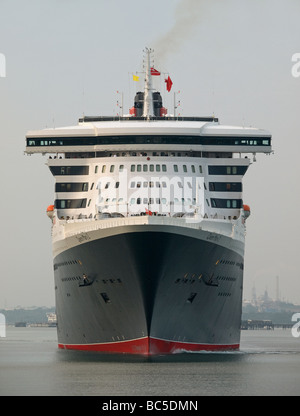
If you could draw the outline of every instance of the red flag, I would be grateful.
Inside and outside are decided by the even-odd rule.
[[[145,210],[146,214],[152,216],[152,213],[149,209],[145,208]]]
[[[167,91],[170,92],[172,87],[173,83],[169,75],[167,79],[165,79]]]
[[[159,71],[152,67],[151,70],[151,75],[154,76],[158,76],[162,74],[159,72]]]

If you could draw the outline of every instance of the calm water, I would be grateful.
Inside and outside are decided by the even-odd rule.
[[[69,396],[73,395],[112,396],[191,396],[214,395],[300,395],[300,338],[293,338],[290,330],[260,331],[242,331],[241,351],[229,353],[205,353],[183,354],[168,357],[144,358],[128,356],[115,357],[92,353],[86,353],[57,350],[56,328],[12,328],[7,328],[6,338],[0,338],[0,395],[35,395],[50,395]]]

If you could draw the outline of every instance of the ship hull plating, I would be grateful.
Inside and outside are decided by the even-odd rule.
[[[177,233],[153,231],[126,232],[81,243],[60,253],[54,260],[58,341],[60,348],[134,354],[165,354],[185,351],[220,350],[239,349],[243,277],[243,256],[231,247],[229,237],[227,247],[207,240],[204,231],[202,239]],[[82,278],[86,275],[87,281]]]

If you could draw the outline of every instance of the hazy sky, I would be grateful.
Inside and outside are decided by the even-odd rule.
[[[244,177],[244,202],[251,206],[252,215],[247,222],[247,231],[244,284],[244,297],[249,299],[254,285],[259,296],[267,289],[271,297],[276,297],[276,275],[279,279],[281,298],[300,304],[300,275],[298,261],[300,245],[300,163],[300,78],[292,76],[292,56],[300,51],[300,0],[294,0],[25,0],[0,0],[0,55],[6,59],[6,77],[0,77],[0,111],[1,243],[0,307],[54,305],[54,290],[51,243],[51,224],[45,213],[46,208],[54,200],[54,181],[41,155],[24,156],[25,136],[28,130],[76,124],[80,115],[109,115],[118,113],[116,90],[123,91],[125,112],[131,106],[135,90],[130,73],[141,70],[144,47],[153,47],[155,51],[155,65],[159,69],[170,74],[181,102],[180,113],[184,115],[216,115],[222,123],[257,127],[270,130],[273,136],[274,156],[260,155]],[[163,93],[167,108],[172,108],[172,94]]]

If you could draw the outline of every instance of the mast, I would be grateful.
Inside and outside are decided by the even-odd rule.
[[[144,95],[144,96],[143,116],[149,118],[149,117],[154,115],[153,99],[151,71],[150,58],[152,50],[148,48],[145,48],[146,56],[145,80]]]

